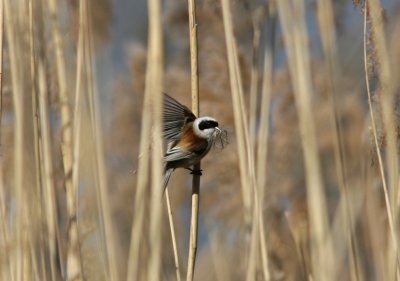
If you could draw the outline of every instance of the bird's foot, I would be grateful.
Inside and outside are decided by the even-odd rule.
[[[201,170],[196,170],[189,168],[184,168],[190,171],[192,172],[189,174],[201,176],[202,174],[202,170],[200,169]]]

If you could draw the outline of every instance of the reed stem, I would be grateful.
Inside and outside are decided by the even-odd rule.
[[[197,33],[196,10],[196,0],[188,0],[189,27],[190,41],[191,74],[191,86],[192,108],[193,113],[197,116],[199,116],[199,88],[198,65],[198,53],[197,48],[198,42]],[[190,231],[189,252],[187,270],[187,276],[186,280],[189,281],[193,280],[196,258],[197,249],[198,229],[199,204],[200,196],[200,176],[194,174],[192,184],[192,197],[191,220]],[[192,168],[195,170],[201,170],[201,164],[199,163]]]

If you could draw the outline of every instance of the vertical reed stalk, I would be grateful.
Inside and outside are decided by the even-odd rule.
[[[3,48],[4,28],[4,0],[0,1],[0,141],[2,138],[2,132],[1,128],[3,111]],[[1,147],[1,142],[0,145]]]
[[[299,0],[295,1],[283,0],[278,2],[278,9],[281,21],[289,61],[290,73],[294,88],[296,105],[298,112],[305,165],[306,178],[308,195],[307,196],[310,219],[311,243],[311,247],[313,271],[313,280],[335,280],[335,273],[332,247],[329,229],[326,204],[326,200],[323,188],[316,137],[314,119],[312,115],[312,103],[311,99],[313,90],[311,82],[308,45],[308,36],[305,23],[304,1]]]
[[[256,11],[253,11],[252,18],[253,33],[252,52],[251,78],[250,85],[250,95],[249,118],[249,135],[250,143],[255,149],[256,145],[255,140],[256,137],[257,113],[258,87],[259,77],[260,39],[261,34],[260,27],[262,22]],[[255,151],[252,152],[255,153]]]
[[[264,52],[264,61],[263,78],[261,102],[261,110],[259,118],[260,122],[260,130],[258,135],[257,158],[256,169],[257,181],[258,195],[259,206],[263,206],[264,200],[264,195],[267,182],[267,174],[268,144],[270,125],[270,108],[272,87],[275,35],[276,8],[274,3],[269,3],[269,12],[271,28],[270,29],[271,33]],[[271,276],[268,264],[269,264],[266,238],[263,212],[263,208],[260,208],[259,213],[259,235],[262,266],[265,281],[271,280]]]
[[[149,50],[147,58],[146,80],[143,110],[142,129],[141,134],[138,176],[135,199],[135,218],[132,227],[130,253],[129,254],[127,281],[137,280],[139,271],[140,244],[142,239],[144,211],[145,206],[144,201],[145,189],[149,181],[149,139],[152,139],[152,170],[153,174],[152,189],[152,196],[150,208],[151,212],[150,219],[150,241],[151,249],[150,258],[148,265],[147,278],[150,280],[159,280],[160,276],[161,254],[160,228],[161,218],[161,198],[162,194],[161,181],[162,168],[161,127],[161,90],[163,82],[163,50],[161,20],[161,12],[160,1],[156,0],[148,0],[149,11],[149,31],[148,42]],[[151,130],[152,124],[154,129],[151,135]]]
[[[240,115],[239,93],[239,89],[234,62],[235,58],[233,36],[233,30],[229,5],[229,1],[221,0],[225,32],[225,38],[228,57],[229,69],[230,83],[232,95],[233,106],[233,110],[235,121],[235,131],[237,138],[238,145],[240,177],[241,182],[242,192],[245,210],[245,219],[247,223],[249,220],[249,211],[251,207],[250,200],[250,196],[248,192],[249,184],[247,169],[247,163],[245,147],[244,137],[244,130]]]
[[[341,197],[344,202],[343,206],[342,215],[344,219],[344,230],[345,234],[348,238],[347,240],[349,248],[350,264],[351,276],[352,280],[359,280],[359,274],[357,266],[358,262],[358,258],[356,250],[356,244],[354,234],[354,225],[352,217],[352,213],[344,171],[346,170],[346,163],[343,150],[341,137],[341,125],[338,120],[336,93],[336,88],[338,76],[337,51],[336,43],[337,41],[335,29],[333,9],[331,0],[320,0],[317,6],[317,16],[319,29],[326,62],[325,65],[326,71],[326,75],[328,82],[328,94],[330,114],[330,120],[333,133],[333,141],[336,173],[339,187],[340,187]],[[335,243],[344,243],[341,239]]]
[[[375,143],[380,163],[381,174],[383,181],[383,189],[389,225],[390,237],[391,236],[387,262],[389,275],[393,280],[400,279],[399,267],[400,263],[399,259],[398,240],[397,226],[398,212],[398,206],[396,202],[399,191],[399,170],[396,127],[393,107],[394,103],[395,85],[393,81],[391,66],[385,36],[381,6],[379,0],[372,0],[365,3],[364,28],[364,37],[366,33],[366,19],[367,9],[369,8],[372,24],[372,31],[380,68],[379,76],[380,86],[380,101],[382,109],[382,115],[383,123],[386,135],[387,149],[387,171],[388,185],[386,185],[383,164],[380,154],[379,147],[377,142],[376,131],[374,133]],[[364,56],[365,65],[367,65],[366,44],[364,38]],[[366,67],[366,80],[368,93],[370,98],[370,94],[367,69]],[[370,99],[370,110],[372,115],[372,105]],[[389,195],[389,189],[391,192]]]
[[[256,224],[253,224],[253,238],[252,242],[254,246],[253,257],[250,254],[250,259],[254,258],[259,247],[261,258],[261,266],[265,281],[270,279],[270,273],[268,267],[268,260],[267,247],[265,237],[265,229],[263,212],[261,207],[264,201],[264,192],[266,180],[266,164],[267,156],[268,136],[266,132],[269,130],[269,109],[270,103],[269,98],[272,79],[272,58],[271,49],[270,47],[268,56],[266,51],[264,64],[265,68],[264,78],[262,91],[261,110],[262,115],[259,120],[257,117],[258,103],[259,62],[260,58],[260,38],[261,34],[260,27],[262,21],[257,10],[252,14],[253,34],[253,48],[251,74],[249,120],[249,144],[253,158],[258,157],[259,162],[256,163],[256,187],[254,200],[257,201],[253,220],[257,219]],[[259,142],[256,142],[257,121],[260,120],[260,129]],[[268,7],[272,9],[273,4],[270,2]],[[255,275],[249,270],[250,275]],[[267,43],[272,45],[272,41]],[[271,69],[267,70],[268,66]],[[257,244],[255,239],[258,239]],[[258,150],[256,149],[258,143]],[[274,28],[272,24],[272,30]]]
[[[56,66],[56,72],[58,88],[58,92],[60,101],[61,125],[62,130],[61,135],[62,140],[61,145],[62,155],[64,167],[65,180],[65,184],[68,194],[71,187],[72,152],[72,125],[71,110],[69,104],[69,99],[67,91],[67,84],[66,79],[67,79],[64,55],[63,41],[62,41],[58,25],[58,3],[54,0],[47,0],[51,22],[51,36],[53,40],[54,55]]]
[[[65,64],[63,43],[58,25],[58,3],[54,0],[47,0],[51,22],[51,36],[53,40],[54,57],[56,65],[56,72],[59,98],[60,104],[61,126],[61,148],[65,181],[65,186],[67,198],[67,207],[69,220],[68,224],[67,241],[67,261],[66,276],[68,280],[82,280],[82,275],[81,260],[78,237],[76,200],[77,196],[77,188],[72,183],[72,159],[73,155],[72,140],[73,137],[72,132],[72,120],[66,81],[66,69]],[[80,68],[80,53],[79,44],[82,40],[82,27],[84,24],[79,16],[79,28],[77,68]]]
[[[152,125],[153,129],[152,134],[152,176],[151,191],[150,214],[150,258],[148,266],[148,279],[156,281],[160,280],[161,264],[161,253],[162,249],[160,232],[161,228],[162,206],[161,201],[163,192],[162,187],[162,174],[163,170],[162,151],[162,97],[160,89],[163,89],[163,41],[161,19],[161,0],[148,0],[149,14],[149,49],[147,65],[148,71],[146,74],[146,95],[152,95],[152,106],[153,120]]]
[[[40,149],[39,145],[40,141],[40,132],[39,128],[40,126],[39,122],[38,103],[38,95],[37,91],[38,83],[35,83],[37,79],[36,70],[36,64],[34,32],[34,9],[33,5],[32,0],[29,0],[28,6],[29,12],[29,30],[30,64],[30,77],[33,84],[32,91],[32,114],[34,137],[34,151],[35,155],[36,167],[35,171],[36,177],[37,192],[41,192],[42,185],[41,182],[41,176],[40,172],[41,170]]]
[[[259,236],[260,232],[259,227],[261,207],[259,200],[259,193],[256,182],[254,155],[252,151],[254,151],[249,140],[248,120],[244,104],[243,92],[243,88],[236,44],[233,32],[232,17],[229,1],[222,0],[222,9],[228,60],[231,89],[233,105],[236,134],[238,144],[239,164],[243,196],[245,208],[245,222],[251,229],[250,245],[247,260],[247,275],[246,280],[254,280],[256,277],[257,255],[259,249],[258,244],[260,241]]]
[[[3,280],[7,280],[14,281],[14,273],[11,267],[10,257],[11,256],[8,245],[9,246],[11,241],[10,236],[10,227],[8,223],[5,194],[4,178],[3,171],[4,167],[2,158],[0,158],[0,245],[3,249],[2,253],[1,253],[0,257],[3,261],[3,264],[0,266],[1,270],[0,278]]]
[[[188,0],[189,27],[190,43],[191,72],[191,85],[192,107],[192,112],[197,116],[199,116],[199,85],[198,68],[197,33],[196,10],[196,4],[195,0]],[[197,249],[198,228],[198,224],[200,188],[200,176],[193,174],[192,191],[192,198],[191,221],[190,232],[189,251],[187,271],[187,276],[186,280],[189,281],[193,280],[195,265]],[[192,168],[195,170],[201,170],[201,164],[199,163]]]
[[[106,248],[106,259],[108,268],[109,280],[114,281],[119,281],[117,259],[115,246],[116,238],[115,240],[111,209],[108,192],[107,175],[105,164],[103,145],[103,137],[100,114],[98,93],[97,89],[96,68],[95,66],[91,20],[88,0],[85,0],[83,16],[84,17],[85,25],[83,40],[84,40],[85,62],[87,77],[87,87],[89,108],[92,133],[93,133],[95,154],[94,157],[95,166],[94,168],[97,191],[98,193],[98,204],[100,212],[101,212],[102,224],[104,228],[104,241]]]
[[[149,181],[149,160],[150,162],[149,153],[150,149],[149,144],[151,124],[151,119],[152,115],[150,106],[151,96],[145,94],[142,115],[142,122],[140,138],[139,156],[139,160],[137,172],[138,176],[137,180],[135,197],[134,208],[134,218],[132,225],[129,254],[128,263],[127,281],[133,281],[137,280],[139,271],[139,257],[143,231],[143,225],[145,206],[145,190]]]
[[[43,162],[43,169],[42,174],[45,196],[47,227],[47,242],[49,247],[50,267],[51,277],[54,281],[58,279],[57,272],[57,266],[56,264],[58,259],[57,254],[57,212],[54,181],[54,175],[51,148],[51,136],[49,120],[49,115],[47,103],[48,100],[46,84],[43,62],[39,62],[38,69],[39,94],[38,105],[39,103],[41,138],[41,150]]]
[[[211,253],[211,257],[213,261],[214,267],[214,269],[216,273],[216,280],[221,281],[228,281],[232,280],[232,277],[231,277],[229,265],[230,265],[229,260],[226,255],[221,246],[223,240],[218,237],[219,236],[216,232],[215,234],[211,233],[211,238],[209,239],[210,243]]]
[[[75,91],[75,103],[73,125],[73,144],[72,142],[73,153],[71,161],[71,183],[66,179],[66,188],[67,202],[68,220],[67,239],[68,243],[66,267],[66,273],[67,280],[79,281],[83,280],[82,263],[80,252],[78,225],[77,202],[78,196],[77,192],[78,190],[80,143],[81,109],[81,94],[83,59],[84,48],[83,41],[85,27],[84,14],[84,1],[81,1],[79,11],[79,25],[78,36],[77,53]],[[69,129],[63,129],[63,135],[65,139],[65,151],[66,158],[63,158],[67,165],[68,163],[68,156],[66,155],[68,151],[68,135]],[[64,118],[68,119],[69,114],[65,114]],[[64,173],[67,171],[64,164]]]
[[[236,134],[238,144],[239,164],[243,198],[245,207],[245,222],[251,231],[250,245],[247,260],[247,275],[246,280],[254,280],[256,277],[256,257],[258,252],[259,234],[259,219],[261,207],[260,205],[258,191],[256,184],[253,149],[251,147],[248,134],[249,133],[247,116],[244,104],[242,81],[235,38],[233,33],[232,16],[229,1],[225,0],[221,0],[226,43],[228,58],[229,71],[234,115]]]
[[[165,191],[165,195],[167,206],[168,216],[169,220],[172,243],[174,255],[175,270],[176,272],[177,281],[181,280],[180,268],[179,261],[179,257],[177,248],[176,235],[173,217],[173,214],[170,201],[168,189],[167,187]]]
[[[141,245],[143,230],[143,225],[145,206],[145,190],[149,182],[149,166],[150,162],[149,151],[150,151],[149,140],[151,137],[151,124],[152,120],[151,105],[151,95],[146,91],[144,97],[140,138],[139,159],[137,173],[138,177],[137,180],[135,197],[134,208],[134,212],[135,216],[132,225],[128,263],[127,281],[134,281],[138,279],[139,267],[140,245]],[[146,73],[150,72],[148,68]]]
[[[383,191],[385,195],[386,210],[388,214],[390,211],[388,204],[389,200],[388,199],[388,195],[385,174],[383,163],[382,156],[379,146],[378,135],[376,125],[376,120],[374,111],[373,106],[372,96],[370,87],[368,71],[368,65],[367,42],[367,11],[368,13],[367,6],[369,5],[365,5],[364,10],[363,33],[363,48],[364,64],[365,80],[368,99],[369,113],[371,121],[371,125],[372,129],[374,144],[376,151],[378,160],[379,170],[382,182]]]
[[[4,176],[3,171],[4,167],[3,163],[4,163],[3,157],[0,157],[0,242],[1,240],[0,247],[4,249],[3,253],[0,256],[1,258],[5,258],[6,261],[2,268],[3,268],[1,277],[5,280],[14,280],[11,268],[9,259],[6,257],[10,257],[8,246],[10,242],[10,232],[9,225],[7,219],[6,200],[5,195]],[[0,1],[0,149],[3,149],[2,138],[3,134],[2,133],[3,128],[2,124],[3,108],[3,55],[4,21],[4,1]]]
[[[246,131],[245,127],[246,123],[245,118],[242,113],[244,108],[242,96],[243,92],[240,72],[238,68],[238,58],[233,34],[232,17],[230,10],[229,1],[221,0],[222,6],[223,18],[227,51],[231,90],[234,114],[235,128],[238,146],[239,164],[241,184],[243,200],[245,212],[245,221],[247,225],[251,225],[251,213],[252,187],[250,183],[250,177],[248,163],[248,154],[246,149],[247,145],[246,136]]]
[[[22,91],[22,75],[18,59],[20,59],[20,49],[17,43],[17,35],[19,25],[17,25],[16,18],[17,11],[13,10],[11,6],[12,0],[4,0],[4,7],[6,30],[11,76],[11,81],[13,92],[14,126],[14,145],[13,162],[14,160],[13,174],[14,186],[16,202],[15,227],[15,243],[16,247],[15,254],[11,257],[13,270],[17,281],[22,281],[24,276],[24,264],[28,259],[26,232],[25,232],[27,224],[26,217],[26,210],[24,190],[23,186],[24,178],[24,105]]]

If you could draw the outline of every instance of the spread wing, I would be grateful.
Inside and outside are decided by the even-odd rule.
[[[188,150],[185,150],[177,146],[175,146],[167,151],[164,157],[164,161],[169,162],[178,161],[186,159],[189,159],[196,155],[192,152]]]
[[[193,122],[197,117],[185,106],[181,104],[177,101],[168,95],[164,93],[163,106],[163,123],[164,121],[163,130],[163,137],[168,140],[176,141],[180,139],[183,127],[189,122]]]
[[[205,140],[198,143],[194,146],[193,145],[189,146],[183,142],[181,141],[176,144],[173,144],[174,146],[168,148],[166,152],[164,157],[164,161],[169,162],[178,162],[184,160],[189,160],[200,159],[208,152],[211,147],[211,143]]]

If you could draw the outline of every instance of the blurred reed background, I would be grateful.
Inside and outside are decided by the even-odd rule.
[[[197,0],[200,113],[218,118],[221,127],[228,130],[230,143],[223,149],[214,148],[202,162],[198,246],[194,280],[400,280],[399,233],[399,183],[400,89],[400,3],[395,0],[339,0],[281,0],[277,1],[227,0]],[[188,2],[175,0],[114,0],[0,0],[1,89],[0,228],[0,280],[32,280],[180,280],[186,273],[189,246],[191,177],[186,170],[175,172],[169,186],[179,265],[176,269],[166,204],[161,193],[160,99],[162,90],[189,106],[191,84]]]

